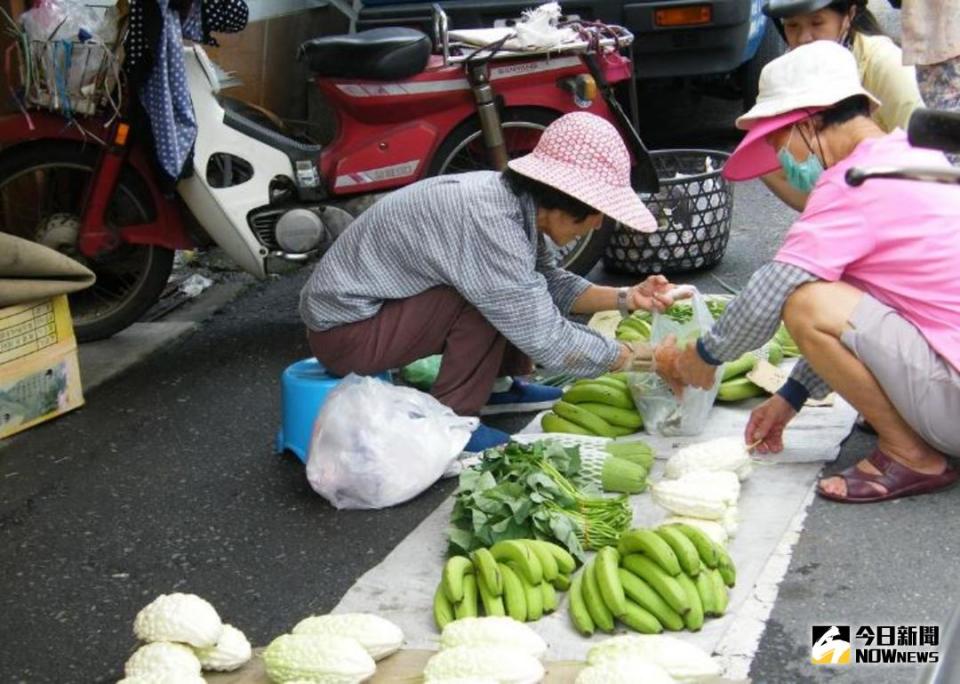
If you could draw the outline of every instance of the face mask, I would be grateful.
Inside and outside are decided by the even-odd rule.
[[[812,190],[824,169],[819,157],[811,151],[808,157],[802,162],[798,162],[788,147],[793,131],[793,129],[786,143],[778,152],[778,159],[786,175],[787,182],[802,193],[809,194]]]

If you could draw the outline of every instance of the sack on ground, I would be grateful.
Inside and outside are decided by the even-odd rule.
[[[477,419],[459,416],[431,396],[411,388],[391,385],[378,379],[350,374],[329,395],[315,422],[306,470],[310,486],[339,509],[377,509],[392,506],[413,498],[436,482],[461,452],[477,423]]]
[[[698,435],[703,431],[719,390],[721,374],[718,369],[713,387],[707,391],[688,386],[684,389],[682,399],[678,399],[666,383],[655,373],[638,373],[631,376],[629,385],[639,412],[643,415],[645,428],[648,433],[666,436]],[[697,338],[712,328],[714,319],[701,293],[695,289],[691,302],[692,316],[689,321],[681,323],[666,315],[654,314],[650,342],[655,345],[671,334],[675,335],[679,344],[695,344]]]

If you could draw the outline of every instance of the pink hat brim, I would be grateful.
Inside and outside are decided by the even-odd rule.
[[[658,229],[658,224],[655,218],[645,206],[636,192],[630,187],[610,185],[582,168],[560,162],[554,159],[538,157],[535,151],[524,156],[509,161],[508,166],[516,172],[561,191],[625,226],[638,232],[651,233]]]
[[[777,152],[765,139],[769,134],[812,116],[825,108],[819,107],[796,110],[776,116],[760,119],[751,123],[746,135],[728,159],[722,170],[723,177],[732,181],[750,180],[770,173],[780,168]]]

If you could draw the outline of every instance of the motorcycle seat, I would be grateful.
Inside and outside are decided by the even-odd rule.
[[[427,65],[432,49],[431,39],[422,32],[414,29],[398,27],[383,27],[345,35],[324,36],[304,42],[300,47],[298,56],[301,61],[306,60],[308,67],[315,75],[334,78],[355,78],[373,80],[392,80],[408,78],[422,72]]]

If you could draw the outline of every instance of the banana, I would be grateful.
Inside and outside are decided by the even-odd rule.
[[[542,605],[544,613],[550,613],[557,609],[558,601],[555,588],[550,582],[545,581],[540,585],[540,589],[542,596]]]
[[[652,530],[636,528],[622,534],[617,547],[620,553],[625,556],[632,553],[641,553],[653,560],[664,572],[673,577],[681,573],[681,569],[678,557],[669,544]]]
[[[731,379],[744,375],[753,370],[756,365],[758,360],[756,355],[751,352],[746,352],[737,359],[733,361],[724,364],[721,381],[725,382]]]
[[[723,579],[719,571],[715,569],[709,571],[714,588],[716,599],[716,614],[721,617],[726,611],[729,601],[729,595]]]
[[[463,576],[462,586],[463,590],[463,597],[461,601],[455,605],[454,612],[457,619],[468,617],[475,617],[478,615],[477,590],[477,584],[476,575],[472,574],[468,574]]]
[[[627,599],[625,605],[625,613],[619,618],[622,622],[635,631],[645,634],[658,634],[663,631],[663,627],[655,616],[637,604]]]
[[[549,542],[540,540],[540,544],[551,552],[555,559],[560,573],[570,575],[576,568],[576,562],[572,555],[564,548],[556,544]]]
[[[559,574],[559,569],[556,559],[550,550],[545,547],[545,542],[533,539],[528,540],[522,540],[534,553],[540,563],[542,570],[542,576],[544,581],[553,581]]]
[[[631,328],[622,327],[618,327],[615,336],[618,341],[632,342],[639,341],[645,341],[647,338],[641,333]]]
[[[690,631],[699,631],[702,627],[704,623],[704,609],[694,580],[684,574],[680,574],[676,579],[686,594],[690,605],[690,610],[683,617],[683,623]]]
[[[744,376],[721,382],[717,396],[717,401],[730,402],[740,401],[746,399],[765,395],[766,391],[761,388]]]
[[[543,580],[543,569],[536,555],[527,545],[518,540],[507,540],[496,543],[489,549],[494,558],[502,563],[507,562],[515,563],[527,582],[533,585],[539,585]]]
[[[689,538],[696,548],[703,564],[710,568],[716,568],[719,563],[719,558],[718,547],[708,535],[701,530],[690,525],[682,524],[671,524]]]
[[[634,432],[643,426],[643,420],[639,413],[635,410],[624,409],[604,404],[589,402],[578,404],[581,408],[590,412],[605,420],[612,426],[616,427],[631,428]]]
[[[624,568],[619,568],[619,574],[620,580],[627,598],[654,615],[665,628],[672,631],[681,631],[685,625],[684,619],[674,610],[644,581]]]
[[[510,564],[520,580],[525,594],[526,610],[526,617],[527,621],[538,621],[543,615],[543,596],[540,588],[540,584],[534,585],[527,582],[515,564]]]
[[[463,598],[463,576],[474,573],[474,567],[470,559],[464,556],[453,556],[447,562],[444,567],[442,574],[441,586],[449,602],[455,604],[460,602]]]
[[[487,548],[479,548],[472,553],[472,558],[477,574],[482,577],[489,591],[495,596],[500,596],[503,590],[502,581],[497,564],[496,560]]]
[[[570,589],[571,583],[570,575],[561,573],[555,579],[552,583],[553,587],[558,591],[567,591]]]
[[[694,576],[700,572],[702,563],[698,552],[692,541],[677,528],[669,526],[662,526],[654,530],[656,534],[662,538],[672,549],[678,559],[682,571],[688,575]]]
[[[591,637],[595,630],[595,626],[592,618],[586,606],[582,592],[583,580],[585,572],[582,572],[574,577],[571,583],[568,595],[569,599],[569,612],[572,621],[577,630],[583,635]]]
[[[577,387],[573,387],[563,395],[562,400],[571,404],[584,403],[600,403],[627,409],[635,409],[633,400],[629,392],[625,390],[616,389],[609,386],[596,383],[588,383]]]
[[[441,583],[437,588],[434,596],[433,607],[433,615],[438,629],[442,631],[446,624],[455,620],[455,616],[453,607],[447,597]]]
[[[612,633],[614,629],[614,617],[604,602],[597,581],[595,571],[595,561],[593,560],[584,566],[582,591],[585,604],[594,623],[598,628],[608,633]]]
[[[648,583],[674,611],[682,615],[689,611],[690,607],[685,593],[674,578],[662,570],[660,566],[643,554],[629,554],[622,559],[622,566]]]
[[[524,622],[527,618],[526,593],[521,579],[511,568],[501,563],[499,567],[503,582],[504,587],[503,598],[507,615],[516,620]]]
[[[717,546],[719,560],[718,565],[718,569],[727,587],[734,587],[736,582],[736,569],[732,559],[726,550]]]
[[[483,573],[477,573],[477,585],[479,596],[486,616],[505,616],[505,611],[502,595],[493,593],[488,586]],[[499,569],[497,567],[497,576],[502,580]]]
[[[594,561],[594,571],[600,593],[605,605],[615,617],[622,618],[626,610],[624,590],[621,584],[618,572],[619,554],[613,547],[608,546],[600,549]]]
[[[704,570],[694,580],[701,602],[704,616],[712,616],[717,615],[717,599],[714,585],[710,570]]]
[[[583,379],[576,381],[573,385],[574,387],[594,383],[608,386],[618,390],[626,390],[627,386],[626,381],[610,377],[605,375],[592,379]]]
[[[553,411],[559,416],[584,428],[597,435],[607,437],[611,437],[615,436],[615,432],[607,421],[575,404],[572,404],[565,401],[558,401],[553,407]]]
[[[552,412],[548,412],[541,418],[541,426],[546,433],[563,433],[590,436],[595,436],[593,433],[571,422],[564,419]]]

